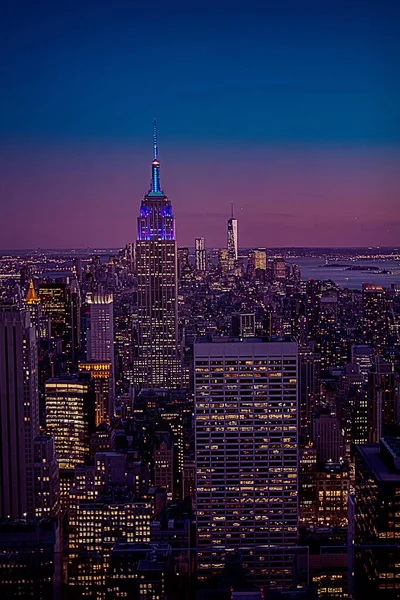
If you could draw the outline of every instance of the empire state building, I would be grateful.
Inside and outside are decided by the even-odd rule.
[[[137,344],[134,373],[135,382],[140,388],[174,387],[181,382],[181,367],[178,346],[177,311],[177,252],[175,236],[175,220],[173,216],[171,202],[161,189],[157,139],[156,122],[154,122],[153,153],[151,186],[141,203],[140,214],[138,218],[138,227],[136,252],[138,311]]]

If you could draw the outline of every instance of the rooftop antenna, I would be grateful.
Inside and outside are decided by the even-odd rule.
[[[153,124],[153,160],[158,160],[158,154],[157,135],[157,122],[155,118],[154,117]]]

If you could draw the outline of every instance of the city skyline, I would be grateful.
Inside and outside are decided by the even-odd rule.
[[[0,76],[5,91],[0,96],[0,565],[1,596],[49,600],[245,600],[385,600],[400,599],[400,133],[398,80],[400,3],[389,0],[253,0],[247,3],[119,0],[19,1],[5,0],[0,21]]]
[[[0,233],[2,249],[99,246],[120,247],[134,240],[135,220],[147,171],[147,160],[152,119],[157,116],[162,140],[163,180],[175,208],[178,246],[193,246],[195,237],[204,236],[208,247],[224,246],[231,201],[240,225],[240,246],[395,246],[400,236],[399,192],[400,130],[397,114],[399,89],[394,75],[400,48],[396,29],[399,7],[390,2],[349,3],[342,1],[323,8],[313,0],[299,6],[293,0],[279,6],[255,3],[236,11],[206,4],[201,9],[178,2],[168,8],[156,1],[150,10],[121,0],[111,9],[105,2],[71,3],[68,8],[42,3],[39,10],[24,2],[23,18],[15,6],[9,6],[2,23],[2,51],[9,59],[0,67],[5,91],[1,99],[0,124],[1,194]],[[169,29],[168,39],[147,32]],[[141,92],[161,88],[162,95]]]

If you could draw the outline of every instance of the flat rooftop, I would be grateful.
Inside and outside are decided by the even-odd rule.
[[[390,467],[383,459],[380,446],[379,444],[357,445],[358,451],[373,474],[376,480],[386,483],[395,483],[400,485],[400,472],[395,472]]]

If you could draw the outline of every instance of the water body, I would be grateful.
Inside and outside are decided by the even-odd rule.
[[[389,287],[393,284],[397,284],[400,289],[400,261],[371,261],[371,259],[359,259],[350,261],[342,260],[337,260],[337,267],[333,261],[328,266],[324,266],[326,262],[321,258],[300,258],[294,259],[290,258],[285,261],[291,264],[296,264],[299,266],[303,280],[307,280],[311,278],[322,280],[331,280],[341,287],[345,287],[351,289],[361,289],[363,283],[370,283],[380,285],[383,287]],[[369,271],[371,270],[360,271],[346,270],[346,267],[353,267],[355,266],[363,266],[374,267],[378,271]],[[396,274],[387,274],[377,272],[383,269],[388,271],[392,271]]]

